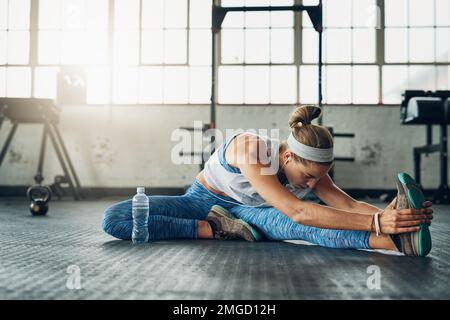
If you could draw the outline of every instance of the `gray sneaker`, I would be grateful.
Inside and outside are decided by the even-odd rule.
[[[215,239],[222,240],[233,240],[240,239],[252,242],[260,240],[260,236],[257,231],[252,228],[249,224],[240,219],[237,219],[221,206],[215,205],[211,209],[206,219],[209,223],[213,231],[213,235]]]
[[[432,245],[431,237],[428,225],[426,224],[420,224],[420,231],[395,235],[391,235],[391,237],[399,251],[409,256],[425,256],[430,252]],[[398,191],[395,208],[400,209],[411,208],[418,209],[422,208],[422,204],[425,199],[419,185],[414,180],[412,177],[405,173],[399,173],[397,176],[397,187]]]

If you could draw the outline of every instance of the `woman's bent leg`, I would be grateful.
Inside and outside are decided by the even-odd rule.
[[[339,248],[370,249],[369,242],[370,232],[362,231],[323,229],[299,224],[294,222],[285,215],[273,207],[255,208],[240,206],[235,206],[229,210],[235,216],[251,224],[267,238],[271,240],[303,240],[326,247]]]
[[[184,196],[149,196],[149,217],[148,224],[150,240],[165,239],[190,238],[190,239],[197,238],[198,230],[198,220],[204,220],[213,204],[201,197],[200,192],[195,192],[198,188],[193,185]],[[132,214],[132,200],[130,199],[118,203],[106,209],[104,214],[102,226],[105,232],[117,238],[125,240],[131,239],[133,223]]]
[[[186,238],[193,239],[197,237],[197,220],[193,219],[183,219],[164,216],[150,215],[148,221],[149,240],[171,239]],[[105,211],[102,226],[104,231],[110,235],[123,240],[131,240],[133,224],[131,200],[126,200],[110,207]]]

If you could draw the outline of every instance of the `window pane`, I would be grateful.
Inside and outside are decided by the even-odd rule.
[[[434,26],[434,0],[409,0],[409,26]]]
[[[376,5],[376,0],[353,0],[353,11],[352,9],[353,25],[355,27],[367,27],[372,28],[377,26],[380,18],[380,14],[379,9]]]
[[[242,12],[228,12],[223,22],[222,27],[225,28],[243,28],[244,26],[244,13]],[[245,1],[241,0],[222,0],[221,3],[223,7],[227,7],[244,6]]]
[[[108,67],[90,67],[87,72],[87,104],[105,104],[109,103],[110,97],[110,86],[111,80],[110,75],[110,71]]]
[[[164,45],[165,43],[164,60],[165,63],[173,64],[177,63],[182,64],[187,62],[187,30],[165,30],[165,38]]]
[[[30,0],[9,0],[9,16],[8,20],[9,24],[9,30],[24,30],[29,29],[30,21]]]
[[[137,29],[139,26],[139,17],[140,5],[139,0],[115,0],[115,18],[114,16],[115,27],[118,29]]]
[[[283,11],[271,11],[270,14],[271,23],[270,23],[272,28],[289,27],[293,27],[294,25],[294,14],[293,12]]]
[[[325,61],[330,62],[351,62],[351,29],[328,29],[326,39],[326,51]]]
[[[351,102],[351,66],[327,66],[326,69],[326,79],[327,85],[326,94],[326,101],[331,104],[334,103],[342,104]]]
[[[245,21],[245,26],[248,28],[268,28],[270,25],[270,13],[267,11],[264,11],[260,12],[246,12],[244,17]]]
[[[318,60],[318,36],[317,32],[313,29],[303,29],[302,34],[302,56],[303,62],[308,63],[316,63]]]
[[[267,63],[270,61],[270,57],[269,36],[269,29],[245,29],[245,63]]]
[[[175,104],[184,104],[188,102],[188,97],[189,93],[188,89],[189,87],[188,83],[189,79],[187,67],[166,67],[164,75],[164,103]]]
[[[222,58],[221,56],[222,63],[243,63],[244,57],[244,47],[243,40],[244,42],[243,30],[228,30],[224,29],[221,33],[221,50]]]
[[[0,67],[0,97],[5,97],[6,95],[6,68],[4,67]]]
[[[164,0],[142,0],[142,28],[163,28],[164,6]]]
[[[211,65],[211,32],[208,30],[191,30],[189,39],[190,43],[189,48],[190,52],[189,57],[189,64],[194,65]]]
[[[220,103],[225,104],[239,104],[243,103],[243,96],[244,80],[243,73],[244,75],[243,67],[233,67],[227,66],[225,67],[219,67],[219,82],[218,80],[219,88],[219,95],[218,99]]]
[[[139,103],[148,104],[163,103],[163,67],[140,67],[139,92]]]
[[[271,0],[270,3],[271,6],[290,6],[294,5],[294,0]],[[306,5],[307,0],[304,0],[303,3],[304,4]]]
[[[409,41],[410,45],[409,52],[410,62],[434,62],[434,28],[411,28],[409,31]]]
[[[385,58],[386,62],[408,62],[408,53],[407,49],[408,43],[408,34],[406,28],[386,28],[385,31]]]
[[[7,41],[8,33],[5,31],[0,31],[0,65],[5,65],[7,62]]]
[[[408,0],[385,0],[385,25],[389,27],[398,26],[404,27],[408,25]]]
[[[352,78],[353,88],[352,92],[353,94],[353,103],[358,104],[358,103],[365,104],[374,104],[378,103],[379,87],[379,76],[378,67],[374,66],[354,66],[353,69],[353,80]]]
[[[436,61],[439,62],[450,62],[450,28],[437,28],[436,31]]]
[[[352,43],[353,51],[353,62],[366,63],[371,63],[375,62],[375,48],[376,44],[375,35],[375,29],[353,29],[353,45]]]
[[[29,31],[9,31],[8,34],[8,45],[7,49],[8,51],[8,64],[28,64],[29,60]]]
[[[82,31],[67,31],[62,33],[62,45],[61,64],[83,64],[86,60],[86,52],[87,48],[85,46],[85,33]]]
[[[402,98],[401,94],[406,90],[408,81],[408,71],[407,66],[383,66],[382,69],[383,99],[383,103],[388,104],[397,104],[401,102]]]
[[[138,89],[138,70],[135,66],[130,68],[116,68],[114,71],[114,83],[113,92],[114,102],[120,104],[133,104],[137,103]]]
[[[448,90],[450,87],[450,66],[438,66],[437,69],[437,77],[436,90]]]
[[[300,103],[318,103],[318,66],[300,66],[300,80],[299,95]],[[326,93],[326,83],[324,80],[324,85],[323,92]]]
[[[211,9],[212,5],[211,0],[190,0],[190,28],[211,28],[211,17],[212,11]]]
[[[210,101],[211,93],[211,69],[208,67],[194,67],[190,69],[190,80],[189,85],[190,89],[189,100],[190,103],[207,103]]]
[[[293,63],[294,59],[294,33],[293,29],[271,29],[271,63]]]
[[[7,28],[8,10],[8,0],[0,0],[0,31],[2,30],[6,30]]]
[[[60,32],[56,31],[40,31],[38,37],[39,35],[38,48],[38,60],[39,64],[56,64],[60,63],[61,46],[60,41]]]
[[[97,65],[107,64],[109,59],[108,48],[108,31],[92,31],[87,33],[86,38],[87,36],[87,63],[90,64],[99,64]]]
[[[300,14],[302,14],[302,24],[303,28],[313,28],[313,26],[308,14],[306,13],[308,12],[304,11]]]
[[[61,26],[61,0],[39,0],[39,29],[59,29]]]
[[[436,25],[439,26],[450,26],[450,1],[448,0],[435,0],[436,2]]]
[[[165,19],[164,23],[166,28],[183,28],[187,27],[187,0],[164,0],[165,8],[164,13],[165,11],[164,19]]]
[[[223,7],[231,7],[244,6],[245,4],[245,0],[222,0],[221,3]]]
[[[147,64],[161,64],[163,61],[164,51],[164,47],[163,30],[142,30],[142,63]]]
[[[109,0],[96,0],[94,1],[86,1],[87,7],[87,29],[104,29],[108,28],[109,4]]]
[[[428,90],[433,91],[436,87],[436,66],[409,66],[409,76],[408,89],[415,90]]]
[[[137,65],[139,57],[139,33],[136,31],[118,31],[115,33],[114,50],[114,54],[115,64],[126,65]]]
[[[245,68],[245,76],[244,74],[245,82],[245,103],[252,104],[265,104],[269,103],[270,99],[269,92],[270,94],[270,78],[269,67],[251,66]]]
[[[86,27],[86,13],[85,2],[82,0],[63,0],[62,21],[62,25],[63,29],[80,29]]]
[[[270,70],[270,90],[271,88],[270,101],[272,103],[285,103],[287,104],[295,102],[296,98],[297,79],[296,78],[296,66],[273,66]]]
[[[324,27],[350,27],[352,19],[351,20],[352,14],[351,0],[338,0],[340,1],[332,0],[323,0],[324,8]]]
[[[6,81],[7,85],[7,97],[31,97],[31,69],[27,67],[8,67],[7,70],[7,77]]]
[[[57,74],[60,68],[52,67],[37,67],[35,70],[35,80],[34,97],[39,98],[43,98],[56,99],[57,79]]]

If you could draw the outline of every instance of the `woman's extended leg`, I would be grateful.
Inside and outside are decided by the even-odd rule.
[[[371,232],[361,231],[343,230],[323,229],[299,224],[294,222],[285,215],[276,209],[272,207],[255,208],[242,206],[235,206],[229,210],[235,216],[247,222],[253,226],[267,238],[271,240],[303,240],[326,247],[339,248],[371,249],[369,242]]]

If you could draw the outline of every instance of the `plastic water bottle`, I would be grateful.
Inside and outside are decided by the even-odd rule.
[[[148,198],[145,194],[145,187],[137,187],[137,194],[133,197],[132,202],[133,229],[132,234],[132,240],[133,244],[140,244],[147,243],[149,238],[148,228],[149,206],[149,202]]]

